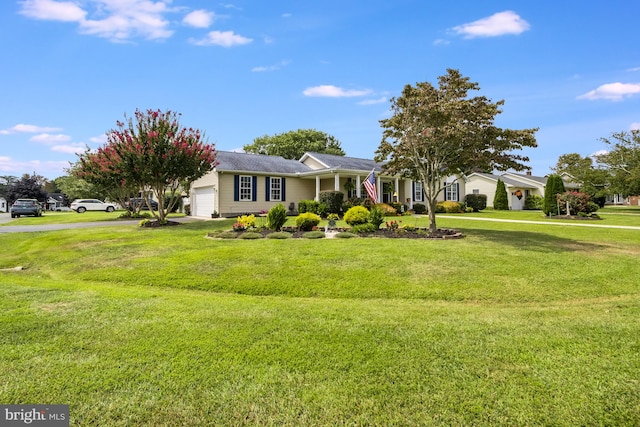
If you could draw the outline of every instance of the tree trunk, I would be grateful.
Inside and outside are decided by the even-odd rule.
[[[437,200],[434,196],[434,198],[428,200],[427,207],[428,211],[429,223],[429,232],[434,234],[437,230],[436,219],[436,210]]]

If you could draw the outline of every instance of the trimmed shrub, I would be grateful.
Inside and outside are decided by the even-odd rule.
[[[493,208],[496,210],[509,210],[508,197],[505,185],[502,180],[498,179],[497,185],[496,186],[496,190],[493,202]]]
[[[314,227],[318,225],[321,219],[319,215],[309,212],[307,212],[300,215],[296,218],[296,226],[301,230],[306,231],[310,231]]]
[[[451,201],[444,201],[442,202],[438,202],[436,206],[436,213],[463,213],[464,211],[462,206],[459,202]]]
[[[425,205],[420,203],[417,203],[413,205],[413,209],[416,214],[424,214],[426,211],[426,207]]]
[[[270,229],[278,232],[287,221],[287,212],[285,208],[282,204],[277,204],[269,210],[266,219],[266,226]]]
[[[375,206],[374,206],[370,212],[367,221],[371,224],[372,224],[377,230],[384,221],[384,216],[383,212],[379,207]]]
[[[320,203],[324,203],[326,206],[326,213],[333,213],[338,214],[341,212],[344,199],[344,193],[337,191],[327,191],[325,192],[321,192],[319,198]],[[323,215],[318,212],[321,216]]]
[[[366,224],[369,216],[369,210],[363,206],[354,206],[347,211],[344,215],[344,220],[348,225],[354,226],[360,224]]]
[[[377,231],[377,229],[373,224],[369,223],[363,223],[361,224],[355,225],[351,228],[351,232],[359,234],[365,233],[369,233]]]
[[[472,208],[472,212],[478,212],[485,209],[487,206],[487,195],[483,194],[467,194],[465,197],[465,203],[468,208]]]
[[[544,206],[544,200],[541,196],[537,195],[530,195],[525,198],[524,207],[522,207],[526,210],[542,210]]]
[[[310,231],[303,234],[302,237],[308,239],[318,239],[323,238],[325,237],[325,233],[321,231],[317,230],[315,231]]]
[[[292,234],[288,232],[281,231],[277,231],[277,232],[270,233],[266,235],[267,240],[268,239],[288,239],[292,238]]]
[[[401,215],[403,212],[403,203],[393,202],[388,204],[395,209],[397,215]]]

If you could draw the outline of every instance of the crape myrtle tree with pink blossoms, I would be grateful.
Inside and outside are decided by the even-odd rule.
[[[439,87],[435,87],[429,82],[418,83],[414,86],[406,85],[400,96],[391,99],[391,117],[380,121],[383,132],[382,140],[376,152],[375,161],[384,162],[384,172],[399,175],[422,182],[430,223],[430,233],[437,230],[435,212],[438,196],[446,187],[445,178],[454,175],[464,176],[473,172],[487,172],[512,169],[517,171],[527,169],[524,163],[529,158],[511,152],[526,147],[536,147],[535,133],[537,129],[512,130],[500,128],[494,125],[494,117],[501,113],[502,100],[495,103],[483,96],[469,97],[469,92],[479,90],[479,85],[462,76],[458,70],[448,69],[446,75],[438,77]]]
[[[73,169],[76,176],[104,188],[111,188],[110,193],[119,198],[141,192],[153,216],[161,223],[166,223],[166,217],[182,196],[182,192],[188,189],[191,183],[212,170],[216,161],[216,151],[214,145],[204,141],[204,135],[197,129],[182,127],[179,121],[181,114],[168,110],[166,112],[150,109],[145,111],[136,110],[133,118],[125,116],[125,122],[117,121],[117,127],[107,132],[107,142],[95,151],[81,154],[79,161]],[[157,212],[151,209],[148,195],[150,191],[159,204]]]

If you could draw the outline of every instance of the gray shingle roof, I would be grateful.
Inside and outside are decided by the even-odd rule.
[[[523,181],[519,181],[503,176],[499,176],[491,174],[485,173],[476,173],[476,175],[482,176],[489,179],[496,181],[499,179],[504,182],[506,186],[521,187],[526,187],[535,188],[535,187]]]
[[[370,159],[365,159],[343,156],[319,153],[311,152],[306,153],[306,154],[316,159],[327,166],[328,169],[355,170],[369,171],[375,168],[376,171],[381,171],[382,167],[382,164]]]
[[[517,173],[512,172],[508,172],[512,175],[524,178],[530,180],[535,181],[545,186],[547,179],[546,177],[535,176]]]
[[[302,173],[312,171],[309,167],[301,163],[297,160],[291,160],[278,156],[273,156],[235,152],[217,151],[217,158],[218,164],[215,168],[219,171],[242,171],[247,172],[270,173],[291,174]]]

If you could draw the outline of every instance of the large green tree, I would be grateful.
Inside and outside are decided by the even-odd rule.
[[[22,176],[22,178],[9,185],[6,192],[6,198],[8,203],[11,204],[16,200],[22,198],[35,199],[44,204],[47,200],[48,193],[43,189],[46,179],[34,173],[33,175],[26,174]]]
[[[593,201],[603,207],[606,197],[607,191],[606,187],[609,180],[609,172],[604,168],[595,166],[592,157],[583,157],[577,153],[562,154],[558,160],[555,167],[551,168],[554,173],[559,175],[568,174],[570,179],[574,182],[580,185],[580,190],[590,196]]]
[[[508,196],[504,182],[502,180],[498,179],[495,193],[493,202],[493,206],[495,210],[509,210]]]
[[[279,156],[289,159],[300,159],[305,152],[314,152],[344,156],[345,152],[342,149],[339,141],[334,137],[323,132],[313,129],[299,129],[297,130],[278,134],[271,136],[265,135],[254,139],[254,143],[243,146],[244,152],[259,154]]]
[[[640,194],[640,130],[633,130],[629,132],[618,132],[614,133],[608,138],[601,139],[608,147],[607,153],[596,156],[596,161],[605,167],[610,172],[610,191],[621,194],[625,197]]]
[[[499,128],[494,123],[495,117],[502,112],[503,99],[495,103],[483,96],[470,97],[468,92],[479,90],[479,85],[461,74],[458,70],[448,69],[446,74],[438,78],[438,88],[427,82],[417,83],[416,86],[406,85],[400,96],[391,99],[392,117],[380,121],[383,131],[382,141],[376,153],[376,161],[385,162],[385,171],[422,181],[427,204],[431,232],[437,230],[435,212],[438,194],[443,191],[446,177],[453,175],[465,175],[473,171],[502,170],[512,169],[517,171],[527,169],[524,163],[530,159],[522,155],[514,154],[514,150],[536,146],[535,133],[537,129],[512,130]]]
[[[130,192],[133,187],[142,192],[153,215],[162,223],[166,222],[166,216],[178,202],[185,187],[208,172],[215,166],[216,152],[214,146],[206,143],[200,130],[183,127],[179,121],[181,114],[171,111],[151,110],[143,111],[137,109],[133,118],[126,118],[125,122],[117,121],[117,128],[107,132],[107,143],[94,152],[86,152],[81,155],[76,170],[76,176],[103,187],[109,186],[124,193]],[[158,203],[158,212],[151,209],[147,192],[151,192]]]

